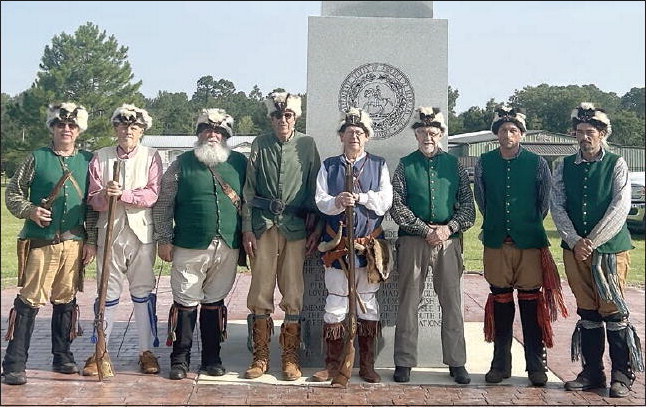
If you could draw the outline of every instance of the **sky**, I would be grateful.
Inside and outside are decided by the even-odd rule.
[[[129,49],[128,56],[136,80],[142,80],[141,92],[151,99],[160,91],[194,93],[198,78],[207,75],[232,81],[237,89],[249,93],[256,83],[264,95],[278,87],[297,93],[306,92],[307,74],[308,16],[321,16],[321,2],[178,2],[174,1],[136,2],[1,1],[1,92],[14,96],[29,88],[35,80],[45,46],[50,45],[54,36],[64,33],[72,35],[79,26],[92,22]],[[599,2],[548,1],[526,2],[469,2],[433,1],[434,18],[448,20],[449,85],[460,91],[455,112],[460,113],[472,106],[485,107],[487,101],[505,102],[516,90],[544,83],[557,86],[594,84],[600,89],[621,96],[634,87],[645,87],[645,1]]]

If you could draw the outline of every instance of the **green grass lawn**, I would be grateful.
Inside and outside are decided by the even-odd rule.
[[[478,209],[475,225],[464,234],[464,259],[466,271],[481,271],[483,267],[482,261],[483,247],[481,242],[478,237],[482,225],[483,219]],[[635,249],[630,252],[631,256],[631,268],[628,283],[634,286],[644,286],[645,282],[646,262],[645,258],[646,254],[645,233],[640,234],[632,234],[632,239]],[[550,241],[550,249],[562,277],[565,277],[564,266],[562,259],[562,249],[560,245],[561,240],[555,226],[550,214],[544,220],[544,226]]]
[[[17,278],[16,239],[24,220],[19,220],[11,215],[4,204],[5,187],[1,187],[1,193],[2,203],[0,207],[2,227],[1,232],[2,236],[1,261],[1,288],[16,286]],[[482,223],[481,214],[477,210],[477,219],[474,227],[467,231],[464,237],[464,255],[466,269],[470,271],[482,271],[482,255],[483,247],[478,237]],[[633,234],[633,243],[635,248],[631,253],[631,269],[628,281],[631,285],[644,286],[645,282],[646,261],[645,256],[646,251],[645,240],[645,234]],[[562,251],[559,237],[552,219],[549,215],[544,222],[551,244],[551,251],[561,274],[564,278],[564,266],[562,262]],[[160,271],[166,275],[170,270],[170,263],[162,262],[158,257],[155,267],[156,276]],[[94,262],[86,268],[86,276],[95,276],[96,270]]]

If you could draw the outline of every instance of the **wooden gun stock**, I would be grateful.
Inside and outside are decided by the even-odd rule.
[[[62,176],[57,182],[55,186],[48,196],[42,199],[41,202],[40,207],[45,208],[43,209],[51,210],[54,202],[59,194],[65,183],[71,176],[72,174],[70,170],[65,170]],[[41,224],[46,227],[50,224],[50,221],[41,221]]]
[[[105,307],[108,284],[108,279],[110,274],[109,267],[109,263],[111,255],[112,241],[112,234],[115,215],[114,208],[116,200],[116,196],[110,196],[107,218],[106,234],[104,243],[104,247],[100,285],[98,289],[98,306],[97,315],[95,319],[95,326],[97,334],[97,341],[95,347],[95,352],[99,381],[103,381],[103,377],[110,377],[114,376],[113,367],[107,349],[104,326],[105,322]],[[115,160],[113,168],[113,181],[119,181],[119,161]]]
[[[343,357],[338,375],[332,379],[331,386],[338,387],[346,388],[348,382],[351,377],[355,358],[355,349],[354,345],[357,329],[356,292],[355,279],[354,218],[354,206],[346,206],[345,213],[347,246],[348,290],[348,302],[349,306],[346,321],[347,337],[344,344]],[[353,168],[351,163],[347,161],[346,165],[345,184],[345,191],[349,192],[353,194]]]

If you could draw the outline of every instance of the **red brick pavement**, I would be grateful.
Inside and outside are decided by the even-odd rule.
[[[29,382],[23,386],[1,385],[0,405],[283,405],[343,406],[348,405],[374,405],[383,406],[406,405],[540,405],[544,406],[563,405],[636,405],[645,406],[646,383],[644,374],[639,372],[630,398],[610,399],[606,391],[580,392],[565,392],[559,384],[551,384],[545,388],[506,385],[462,386],[371,384],[351,384],[344,390],[323,387],[257,384],[198,384],[196,380],[199,355],[192,356],[192,372],[186,381],[168,381],[168,372],[170,348],[164,345],[167,313],[171,300],[168,277],[162,277],[158,286],[158,297],[161,347],[155,353],[160,356],[162,371],[159,376],[146,376],[138,373],[135,329],[127,330],[131,307],[120,307],[108,349],[119,375],[101,383],[94,378],[54,373],[50,371],[51,364],[49,322],[52,307],[45,307],[39,313],[30,349],[27,373]],[[548,350],[548,367],[563,380],[574,378],[580,368],[580,363],[570,361],[569,346],[575,322],[575,301],[567,285],[563,281],[563,291],[571,316],[554,324],[555,347]],[[79,294],[82,324],[87,333],[73,343],[72,349],[80,365],[95,348],[87,339],[92,328],[92,304],[96,290],[95,282],[87,280],[85,292]],[[481,276],[466,275],[464,281],[466,321],[481,322],[489,288]],[[243,319],[247,316],[246,297],[250,274],[239,274],[232,292],[226,299],[230,319]],[[625,293],[632,313],[632,321],[645,345],[645,289],[628,288]],[[2,336],[6,333],[6,321],[16,292],[14,288],[3,290],[1,302]],[[517,320],[514,333],[518,341],[522,339],[520,326]],[[2,340],[2,356],[6,349],[7,342]],[[131,302],[125,292],[121,302]],[[606,356],[606,368],[611,366]],[[283,318],[280,313],[273,318]],[[281,299],[277,292],[276,301]]]

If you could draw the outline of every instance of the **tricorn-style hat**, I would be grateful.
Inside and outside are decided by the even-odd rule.
[[[372,129],[373,124],[372,120],[370,116],[367,112],[355,107],[350,107],[345,111],[341,112],[341,117],[338,129],[338,132],[343,132],[349,126],[357,126],[362,128],[368,136],[368,138],[372,138],[374,134],[373,127]]]
[[[275,112],[283,112],[286,110],[292,110],[295,114],[296,118],[300,117],[302,113],[301,106],[301,97],[284,92],[273,92],[265,101],[265,102],[269,118]]]
[[[610,136],[612,129],[610,120],[607,114],[603,109],[595,108],[593,104],[589,102],[582,102],[579,106],[573,109],[571,113],[572,127],[574,130],[579,123],[588,123],[594,126],[601,131],[606,131],[606,137]]]
[[[46,124],[49,128],[60,122],[67,123],[75,123],[79,128],[80,132],[86,131],[88,124],[88,112],[83,106],[70,102],[65,102],[61,103],[48,105],[48,111]]]
[[[520,129],[522,133],[526,133],[526,116],[521,109],[518,109],[507,106],[503,106],[496,109],[495,114],[491,126],[491,131],[495,134],[497,134],[499,129],[502,124],[506,122],[510,122],[516,125]]]
[[[438,127],[445,133],[447,129],[443,114],[439,108],[431,107],[422,107],[417,108],[414,117],[414,121],[411,127],[412,129],[416,129],[420,127]]]
[[[152,126],[152,119],[146,110],[137,107],[131,104],[124,104],[115,110],[111,119],[113,126],[116,126],[122,123],[130,125],[133,124],[137,124],[141,126],[146,130]]]
[[[221,129],[225,132],[224,136],[228,138],[233,136],[233,127],[234,121],[233,117],[226,113],[225,109],[215,108],[203,109],[199,115],[196,124],[196,134],[199,134],[207,128],[216,129]]]

